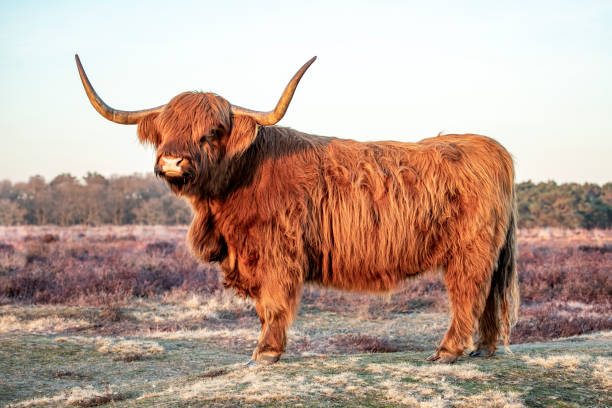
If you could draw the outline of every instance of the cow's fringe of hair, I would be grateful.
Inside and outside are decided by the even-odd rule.
[[[518,320],[518,311],[520,299],[517,266],[516,258],[517,254],[517,212],[515,203],[513,207],[505,242],[500,252],[497,268],[494,272],[493,281],[497,285],[491,288],[497,298],[496,302],[499,306],[501,316],[505,350],[510,352],[509,347],[511,330]],[[495,279],[498,274],[499,278]]]

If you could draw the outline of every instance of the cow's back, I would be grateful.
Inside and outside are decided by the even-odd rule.
[[[316,249],[311,255],[309,278],[327,285],[354,290],[384,291],[393,288],[405,277],[443,265],[448,251],[461,233],[461,240],[469,239],[466,234],[478,234],[482,228],[502,228],[507,208],[503,204],[511,194],[513,176],[511,158],[501,146],[490,138],[474,135],[447,135],[424,140],[418,143],[381,142],[365,143],[337,139],[325,146],[321,161],[320,187],[313,191],[317,224]]]

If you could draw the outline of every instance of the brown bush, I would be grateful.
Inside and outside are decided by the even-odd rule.
[[[176,245],[170,242],[166,241],[158,241],[153,243],[147,244],[145,252],[150,255],[161,255],[166,256],[175,251]]]
[[[221,288],[217,271],[211,265],[201,265],[192,257],[182,243],[178,248],[173,244],[161,245],[156,241],[143,242],[131,239],[130,235],[92,240],[76,235],[62,242],[52,241],[46,243],[41,239],[26,239],[23,248],[19,251],[25,259],[24,266],[3,275],[0,279],[0,297],[13,301],[43,303],[72,303],[98,305],[103,305],[116,299],[124,299],[132,297],[143,297],[159,295],[174,288],[181,288],[196,293],[211,293]],[[149,245],[153,245],[154,250],[145,250]],[[0,257],[1,262],[6,257]]]
[[[73,228],[67,229],[26,227],[18,233],[6,234],[0,246],[0,299],[4,302],[63,303],[100,306],[106,310],[105,318],[111,321],[122,320],[120,304],[134,297],[158,296],[173,290],[178,293],[212,294],[222,288],[220,274],[215,266],[198,264],[185,246],[186,228],[132,227]],[[531,231],[519,235],[519,274],[521,297],[520,319],[512,334],[512,342],[538,341],[612,329],[612,254],[610,242],[611,233],[603,231],[574,233],[565,231]],[[305,287],[302,307],[347,314],[366,319],[384,319],[399,313],[448,311],[447,297],[441,274],[431,273],[411,279],[396,293],[386,296],[350,293],[315,287]],[[329,341],[362,351],[392,350],[393,346],[378,338],[343,336]],[[228,314],[227,318],[239,318],[243,314]]]
[[[554,303],[547,303],[523,308],[520,320],[513,330],[511,339],[512,343],[519,343],[539,341],[546,341],[552,339],[566,337],[612,329],[612,316],[609,305],[603,305],[590,308],[585,312],[584,308]]]
[[[347,335],[339,335],[333,336],[328,340],[330,345],[335,346],[341,349],[353,352],[380,353],[397,352],[398,348],[385,339],[380,339],[376,337],[365,335],[349,334]]]
[[[22,239],[25,241],[36,241],[44,243],[48,243],[57,242],[59,241],[59,235],[55,234],[47,233],[40,235],[27,235]]]
[[[537,247],[529,246],[521,249],[519,256],[519,275],[522,304],[528,304],[554,301],[561,302],[575,301],[592,304],[609,304],[612,300],[612,253],[604,253],[597,251],[581,251],[574,248],[563,248]]]
[[[602,246],[584,245],[580,245],[578,248],[579,251],[590,252],[611,253],[612,251],[612,245],[607,244]]]
[[[0,242],[0,255],[13,255],[15,252],[13,245],[4,243],[5,242]]]

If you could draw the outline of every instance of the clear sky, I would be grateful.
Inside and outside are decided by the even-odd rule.
[[[138,144],[135,127],[110,123],[96,113],[85,97],[73,59],[77,51],[95,88],[106,102],[117,109],[140,109],[161,105],[183,90],[214,91],[235,104],[259,110],[271,109],[293,73],[314,54],[319,58],[302,79],[286,117],[279,124],[306,132],[354,139],[415,141],[442,133],[481,133],[499,140],[515,157],[518,181],[612,182],[612,1],[363,1],[140,1],[19,1],[0,3],[0,178],[19,182],[39,173],[48,180],[65,171],[80,177],[92,170],[104,175],[152,172],[153,151]]]

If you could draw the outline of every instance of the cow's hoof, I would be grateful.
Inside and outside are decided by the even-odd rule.
[[[279,361],[280,357],[280,354],[274,355],[263,354],[259,356],[258,362],[263,365],[270,365],[275,363]]]
[[[455,362],[458,358],[460,356],[444,351],[439,350],[427,358],[427,361],[429,361],[437,363],[446,363],[451,364]]]
[[[475,350],[474,350],[469,353],[470,358],[471,357],[481,357],[490,358],[494,353],[494,349],[493,351],[483,348]]]
[[[280,357],[280,353],[279,355],[272,355],[260,354],[257,358],[256,360],[252,359],[245,365],[248,367],[253,367],[270,365],[275,363],[279,361]]]

